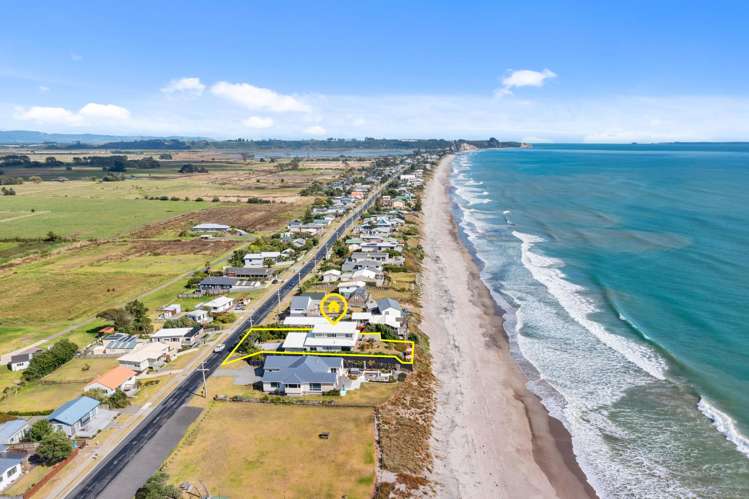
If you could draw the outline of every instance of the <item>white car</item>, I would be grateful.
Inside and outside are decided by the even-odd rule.
[[[224,349],[225,351],[226,345],[224,344],[219,344],[214,347],[213,352],[216,353],[222,352]]]

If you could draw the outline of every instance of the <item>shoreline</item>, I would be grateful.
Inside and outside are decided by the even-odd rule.
[[[535,496],[568,498],[597,497],[574,457],[571,437],[561,422],[549,415],[539,398],[527,388],[527,379],[510,353],[508,338],[503,326],[503,312],[481,279],[477,262],[460,240],[449,193],[449,164],[454,155],[442,159],[427,186],[423,202],[425,219],[423,239],[426,255],[422,279],[424,312],[422,330],[429,332],[435,374],[438,380],[437,409],[434,420],[432,443],[434,458],[433,480],[441,491],[440,496],[492,496],[508,497]]]

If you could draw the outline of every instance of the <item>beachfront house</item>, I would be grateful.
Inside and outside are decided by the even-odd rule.
[[[83,396],[67,402],[60,406],[51,414],[48,417],[49,422],[58,430],[62,431],[70,438],[77,436],[96,415],[99,409],[100,401],[87,396]]]
[[[268,356],[264,362],[262,381],[264,393],[295,395],[320,394],[340,390],[342,386],[344,373],[343,358],[337,357],[302,356]]]
[[[203,330],[201,326],[193,326],[195,327],[164,328],[151,335],[151,340],[168,345],[175,350],[182,348],[189,348],[198,344],[203,335]]]
[[[308,293],[292,297],[290,308],[290,316],[299,316],[303,315],[318,316],[320,315],[319,309],[319,305],[325,293]]]
[[[142,373],[148,369],[155,369],[160,367],[169,359],[170,353],[170,349],[169,345],[157,342],[144,343],[140,348],[118,358],[119,365],[132,369],[138,373]]]
[[[357,343],[360,335],[357,322],[347,321],[342,321],[335,324],[327,323],[314,325],[312,330],[307,332],[304,344],[305,350],[310,351],[352,351]]]
[[[338,288],[338,292],[342,295],[347,298],[352,294],[358,289],[361,288],[366,287],[366,283],[363,281],[346,281],[340,283]]]
[[[12,445],[22,441],[30,427],[27,421],[23,419],[13,419],[0,424],[0,446]]]
[[[137,373],[131,369],[120,365],[98,376],[91,382],[85,386],[84,391],[95,390],[101,390],[109,396],[113,395],[118,389],[124,392],[132,391],[136,385],[136,377]]]
[[[0,492],[7,488],[22,476],[22,469],[21,465],[22,461],[20,457],[9,455],[0,455]]]
[[[234,305],[234,300],[231,298],[223,296],[220,296],[210,301],[199,305],[199,307],[211,313],[221,313],[229,311]]]

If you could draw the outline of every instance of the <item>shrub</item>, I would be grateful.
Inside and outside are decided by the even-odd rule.
[[[47,465],[52,465],[64,460],[69,456],[72,451],[72,445],[70,441],[64,433],[57,431],[53,431],[43,437],[36,451],[40,459]]]
[[[27,381],[38,379],[48,374],[69,361],[74,357],[78,350],[77,345],[66,339],[62,339],[56,343],[48,350],[36,354],[31,360],[28,368],[23,373],[23,379]]]
[[[25,438],[33,442],[38,442],[42,441],[45,436],[54,431],[54,429],[50,422],[46,419],[40,419],[33,424],[30,428]]]

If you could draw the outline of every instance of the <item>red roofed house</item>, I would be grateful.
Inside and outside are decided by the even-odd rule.
[[[111,396],[118,388],[124,392],[131,390],[135,387],[135,378],[137,373],[131,369],[123,366],[118,366],[100,375],[85,387],[85,391],[98,389],[103,390],[106,394]]]

